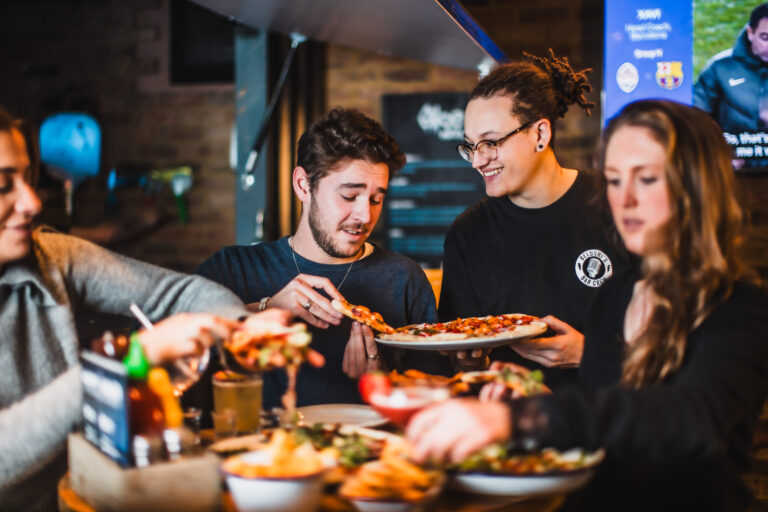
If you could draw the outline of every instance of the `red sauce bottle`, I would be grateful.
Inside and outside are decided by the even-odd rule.
[[[160,437],[166,425],[161,400],[150,388],[147,382],[150,366],[138,337],[134,334],[131,338],[128,353],[123,362],[127,370],[129,378],[129,412],[130,416],[129,423],[131,436],[141,435],[151,437]]]

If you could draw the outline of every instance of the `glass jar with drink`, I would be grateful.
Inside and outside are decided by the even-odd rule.
[[[262,401],[262,392],[263,382],[260,374],[245,375],[229,371],[222,370],[215,373],[212,378],[213,386],[214,409],[219,412],[230,410],[235,412],[236,420],[236,429],[239,434],[245,434],[258,432],[260,428]]]

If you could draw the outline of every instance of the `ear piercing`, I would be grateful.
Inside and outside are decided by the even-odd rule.
[[[544,145],[543,144],[540,144],[537,146],[537,150],[540,151],[544,149]]]

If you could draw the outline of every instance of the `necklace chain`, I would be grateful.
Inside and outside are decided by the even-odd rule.
[[[297,271],[297,274],[301,274],[301,272],[297,262],[296,255],[293,244],[294,237],[292,235],[288,240],[289,246],[291,247],[293,260]],[[337,290],[339,290],[345,281],[350,272],[353,265],[360,258],[358,257],[350,263],[344,276],[341,281],[336,287]],[[361,251],[364,251],[364,246],[363,246],[357,254],[360,254]]]

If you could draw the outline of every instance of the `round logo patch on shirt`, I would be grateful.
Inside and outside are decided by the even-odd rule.
[[[612,263],[607,255],[598,249],[591,249],[583,252],[578,256],[575,265],[575,270],[578,280],[587,286],[596,288],[601,286],[605,280],[611,276],[613,272],[613,267]]]

